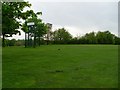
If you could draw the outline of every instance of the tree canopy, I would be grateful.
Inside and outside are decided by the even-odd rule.
[[[3,46],[5,46],[4,41],[5,37],[10,37],[14,34],[15,34],[19,33],[20,35],[20,31],[18,30],[21,25],[21,22],[18,20],[23,19],[24,20],[25,19],[30,15],[31,11],[22,12],[24,11],[22,10],[26,7],[30,7],[32,5],[27,2],[2,2],[2,30],[3,42]]]
[[[54,38],[54,40],[57,41],[63,41],[64,43],[71,39],[72,39],[72,35],[64,28],[61,28],[53,32],[54,36],[53,34]]]

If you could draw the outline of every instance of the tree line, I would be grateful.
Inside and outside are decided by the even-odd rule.
[[[62,28],[57,30],[51,33],[54,35],[50,36],[53,38],[51,40],[53,45],[53,43],[56,44],[120,44],[120,38],[117,36],[113,34],[109,31],[105,31],[101,32],[102,31],[94,32],[86,33],[86,34],[82,36],[72,37],[72,35],[64,28]]]
[[[53,32],[52,31],[49,38],[51,39],[48,41],[48,44],[107,44],[120,45],[120,38],[116,36],[108,31],[106,31],[100,32],[102,31],[94,32],[86,33],[86,34],[80,37],[81,36],[76,37],[72,37],[72,36],[65,28],[62,28],[58,29]],[[6,46],[24,46],[25,44],[25,40],[14,40],[16,39],[9,40],[7,39],[5,40]],[[38,46],[39,44],[42,45],[47,45],[47,40],[44,39],[44,37],[40,37],[40,39],[38,37],[36,43]],[[40,41],[40,44],[39,42]]]

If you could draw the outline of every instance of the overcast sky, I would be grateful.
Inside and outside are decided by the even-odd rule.
[[[93,31],[95,32],[99,31],[103,31],[108,30],[114,34],[118,35],[118,4],[117,0],[116,0],[113,2],[108,2],[109,1],[114,1],[112,0],[103,0],[107,2],[102,2],[104,1],[99,2],[88,2],[88,0],[85,2],[69,2],[71,1],[63,2],[54,2],[56,1],[49,2],[45,2],[38,0],[26,0],[24,1],[28,1],[32,4],[31,9],[32,9],[36,12],[42,11],[41,12],[43,13],[41,17],[45,23],[49,23],[53,24],[52,31],[56,30],[56,29],[64,27],[65,28],[71,33],[74,37],[80,35],[80,36],[85,34],[86,33]],[[24,39],[24,34],[23,32],[21,36],[14,36],[14,38],[20,39],[20,38]]]

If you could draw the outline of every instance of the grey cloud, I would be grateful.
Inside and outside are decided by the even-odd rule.
[[[55,25],[56,26],[60,26],[63,27],[67,26],[68,29],[68,26],[70,30],[70,27],[75,27],[75,28],[71,28],[70,32],[71,31],[74,35],[78,32],[78,34],[80,33],[84,33],[92,31],[105,30],[109,30],[113,33],[117,35],[118,29],[118,3],[116,2],[40,2],[36,1],[36,3],[34,0],[30,0],[30,3],[32,3],[32,8],[35,12],[40,11],[42,11],[43,15],[41,17],[45,23],[49,22],[53,24],[53,29]],[[76,28],[77,28],[76,31],[75,29]],[[75,31],[75,34],[74,32]]]

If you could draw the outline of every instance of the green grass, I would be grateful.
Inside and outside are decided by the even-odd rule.
[[[35,48],[13,47],[9,47],[3,48],[3,88],[113,88],[117,87],[118,73],[118,46],[116,45],[51,45],[45,46],[43,46]]]

